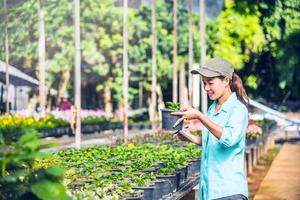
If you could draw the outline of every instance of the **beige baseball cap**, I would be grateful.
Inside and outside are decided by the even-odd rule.
[[[197,70],[192,70],[191,73],[194,74],[198,74],[202,75],[206,77],[210,77],[225,76],[229,77],[231,80],[234,70],[234,66],[228,61],[222,58],[213,58],[207,62]]]

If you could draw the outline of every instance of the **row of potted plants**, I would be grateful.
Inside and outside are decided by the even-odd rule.
[[[113,147],[103,146],[99,146],[78,150],[74,149],[62,151],[55,153],[50,161],[50,163],[55,161],[55,165],[67,169],[65,176],[65,184],[74,197],[80,199],[86,198],[95,199],[99,198],[114,199],[159,199],[163,196],[168,195],[178,190],[187,179],[198,176],[200,165],[200,150],[196,145],[190,144],[185,146],[177,147],[170,145],[141,144],[136,146],[131,143],[126,146],[124,145]],[[38,165],[47,165],[49,161],[45,160]]]
[[[262,120],[249,120],[249,122],[246,133],[246,141],[247,145],[250,145],[255,143],[259,141],[262,137],[270,132],[270,130],[276,126],[276,120],[264,119]]]
[[[3,133],[4,136],[10,136],[14,138],[23,134],[23,130],[27,127],[33,128],[41,133],[43,137],[52,136],[56,136],[69,135],[73,133],[70,127],[70,123],[63,119],[57,117],[51,114],[48,114],[43,117],[38,118],[32,117],[26,117],[19,115],[6,115],[0,116],[0,133]],[[82,119],[82,133],[93,133],[99,131],[107,130],[112,129],[118,129],[122,128],[122,123],[112,118],[98,117],[93,117],[89,116]]]
[[[68,121],[61,118],[57,117],[52,114],[48,114],[42,117],[32,117],[34,116],[27,117],[19,115],[6,115],[0,116],[0,132],[6,135],[12,135],[12,133],[15,135],[22,135],[22,129],[29,127],[35,129],[41,133],[43,137],[47,137],[52,136],[57,137],[65,135],[72,135],[73,132]],[[82,119],[81,124],[82,134],[89,134],[102,131],[109,130],[122,129],[123,125],[121,121],[111,118],[92,116],[88,116]],[[151,129],[151,122],[140,122],[138,123],[131,121],[129,123],[129,130],[134,129]]]

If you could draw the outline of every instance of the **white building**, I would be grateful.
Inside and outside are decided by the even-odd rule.
[[[9,83],[10,81],[9,90],[9,98],[12,110],[20,110],[25,109],[28,107],[29,99],[29,91],[33,88],[38,87],[39,83],[39,81],[33,78],[21,71],[14,67],[10,65],[9,66]],[[1,110],[5,109],[5,105],[7,94],[6,95],[5,84],[6,66],[4,62],[0,60],[0,104]]]

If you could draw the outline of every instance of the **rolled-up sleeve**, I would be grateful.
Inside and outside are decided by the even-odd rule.
[[[230,115],[228,121],[223,128],[223,131],[221,136],[219,140],[219,142],[227,148],[233,146],[240,141],[243,136],[245,136],[246,129],[248,124],[248,111],[246,107],[240,106],[235,106],[231,112],[230,110]]]

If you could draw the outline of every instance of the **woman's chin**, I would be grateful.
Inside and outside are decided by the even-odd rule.
[[[209,99],[212,100],[216,100],[217,98],[213,95],[208,95]]]

